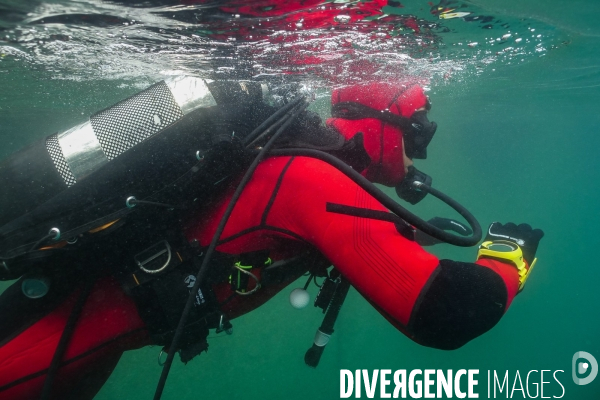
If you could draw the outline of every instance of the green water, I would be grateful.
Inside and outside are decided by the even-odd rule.
[[[449,352],[420,347],[399,333],[353,290],[337,321],[336,331],[317,369],[305,367],[303,357],[323,316],[315,309],[294,310],[289,306],[287,289],[260,309],[235,321],[233,336],[209,339],[210,351],[185,365],[175,362],[162,399],[287,399],[294,400],[339,398],[339,369],[479,369],[479,398],[487,398],[487,370],[510,371],[510,386],[516,369],[524,376],[530,370],[564,370],[557,375],[565,390],[564,399],[600,399],[600,377],[587,386],[576,386],[571,378],[571,358],[576,351],[585,350],[600,359],[600,276],[596,252],[600,247],[600,156],[600,30],[597,23],[600,11],[595,1],[517,3],[488,1],[472,2],[496,12],[537,18],[567,33],[571,43],[523,65],[502,65],[470,79],[433,86],[430,95],[433,105],[430,117],[440,125],[429,150],[429,159],[416,162],[416,166],[433,176],[435,185],[467,206],[485,227],[493,221],[527,222],[546,231],[538,252],[539,261],[526,286],[497,327],[456,351]],[[30,141],[73,125],[94,111],[101,109],[135,92],[131,86],[112,81],[56,81],[36,71],[18,69],[0,74],[0,156],[4,157]],[[127,352],[96,399],[151,399],[161,370],[156,362],[159,347]],[[440,245],[431,249],[438,257],[473,261],[476,250]],[[430,199],[418,208],[425,216],[446,215],[451,211]],[[548,384],[545,396],[560,395],[561,389],[555,384]],[[519,391],[512,398],[524,398]]]
[[[342,311],[335,334],[317,371],[306,368],[302,358],[320,321],[320,314],[314,310],[295,311],[287,304],[287,290],[256,312],[235,322],[235,335],[213,341],[209,352],[186,366],[175,365],[164,398],[257,399],[339,399],[339,369],[477,368],[482,371],[480,386],[484,384],[486,370],[511,371],[511,380],[516,370],[565,370],[559,378],[565,387],[566,399],[600,399],[600,381],[579,388],[570,378],[572,354],[579,349],[600,355],[600,321],[598,317],[600,278],[595,252],[600,246],[599,182],[600,100],[597,52],[600,48],[595,38],[577,37],[570,46],[526,66],[509,68],[485,75],[463,87],[451,85],[434,89],[431,95],[434,106],[431,116],[440,126],[427,160],[416,165],[432,175],[436,184],[469,207],[484,226],[494,221],[527,222],[547,232],[538,252],[539,261],[525,291],[519,295],[502,321],[491,331],[457,351],[446,352],[420,347],[402,336],[353,291]],[[158,349],[145,349],[126,355],[98,398],[109,399],[136,395],[130,398],[150,398],[159,371],[154,362]],[[472,260],[476,251],[442,245],[432,250],[439,257]],[[436,204],[430,204],[428,212],[448,212]],[[560,395],[560,388],[547,385],[550,395]]]

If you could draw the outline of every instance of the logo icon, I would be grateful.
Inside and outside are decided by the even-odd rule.
[[[586,385],[592,382],[596,377],[598,373],[598,364],[595,358],[589,353],[582,351],[578,351],[573,355],[572,362],[572,376],[575,384],[580,385]],[[579,378],[579,376],[587,374],[589,375],[583,378]],[[581,360],[585,358],[585,361]]]
[[[194,286],[196,282],[196,277],[193,275],[188,275],[185,279],[184,277],[184,282],[187,286],[188,289],[192,289]],[[205,299],[201,289],[198,289],[196,296],[196,300],[195,303],[196,305],[200,305],[204,303]]]
[[[187,286],[187,288],[191,288],[190,289],[194,287],[196,281],[196,277],[193,275],[188,275],[184,280],[184,282]]]

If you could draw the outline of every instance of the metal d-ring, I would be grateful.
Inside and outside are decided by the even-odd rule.
[[[233,333],[233,329],[229,323],[230,328],[225,328],[225,314],[222,314],[220,315],[219,324],[216,330],[216,332],[217,334],[223,332],[224,332],[228,335],[230,335]]]
[[[249,276],[253,279],[255,280],[255,287],[251,290],[247,292],[242,292],[238,290],[234,290],[237,294],[245,296],[246,295],[250,295],[254,293],[261,288],[261,283],[260,281],[255,275],[248,271],[242,268],[237,265],[232,266],[241,272]]]
[[[139,268],[143,271],[149,274],[156,274],[161,272],[167,268],[171,264],[172,254],[171,247],[167,241],[162,241],[157,244],[164,244],[165,248],[158,252],[157,252],[148,258],[144,260],[140,261],[136,258],[140,255],[139,254],[134,256],[134,258]],[[165,263],[158,269],[152,270],[145,268],[145,265],[149,263],[157,258],[161,256],[167,252],[167,259]],[[153,248],[154,246],[150,247]]]
[[[201,154],[199,150],[196,153],[196,157],[198,161],[203,161],[205,156],[203,155],[205,154]]]
[[[161,350],[158,356],[158,365],[162,367],[166,362],[167,361],[163,362],[162,363],[161,358],[164,352],[164,348],[163,350]]]

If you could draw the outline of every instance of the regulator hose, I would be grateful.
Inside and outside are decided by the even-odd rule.
[[[307,108],[309,104],[303,97],[295,103],[296,105],[290,108],[284,108],[284,111],[288,110],[284,121],[274,123],[281,125],[262,148],[244,175],[241,181],[235,191],[223,215],[209,246],[206,251],[200,267],[197,274],[194,286],[190,289],[190,293],[172,340],[169,349],[154,396],[154,400],[159,400],[162,395],[171,366],[178,348],[178,344],[186,324],[187,320],[195,299],[195,294],[204,282],[210,267],[210,261],[219,241],[221,235],[238,199],[261,161],[266,158],[270,149],[295,119],[301,113]]]
[[[275,156],[304,156],[318,159],[327,163],[339,170],[351,179],[393,213],[404,220],[425,233],[444,242],[461,247],[470,247],[475,245],[482,239],[482,233],[481,226],[473,215],[464,207],[456,201],[438,190],[426,185],[421,182],[415,182],[420,190],[426,191],[439,199],[448,205],[460,214],[467,222],[470,226],[473,232],[470,236],[460,236],[452,234],[432,225],[409,211],[403,207],[355,170],[339,159],[334,156],[320,150],[292,148],[290,149],[278,149],[270,151],[268,155]]]

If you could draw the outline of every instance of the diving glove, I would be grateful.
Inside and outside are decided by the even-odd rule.
[[[544,232],[539,229],[534,229],[528,224],[523,224],[517,225],[513,223],[502,224],[498,222],[494,222],[490,226],[484,241],[480,246],[477,259],[484,258],[498,259],[509,263],[513,265],[517,268],[519,275],[519,291],[522,290],[528,277],[536,263],[537,259],[535,256],[540,240],[544,237]]]

